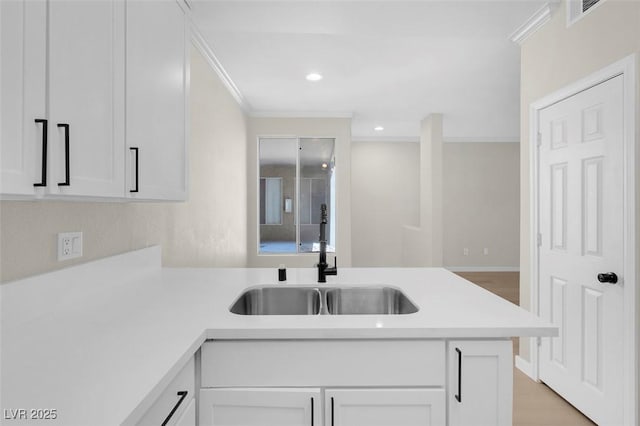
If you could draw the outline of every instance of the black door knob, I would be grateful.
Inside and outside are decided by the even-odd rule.
[[[597,277],[599,282],[604,283],[610,283],[614,284],[618,282],[618,278],[616,274],[612,272],[607,272],[609,273],[599,273]]]

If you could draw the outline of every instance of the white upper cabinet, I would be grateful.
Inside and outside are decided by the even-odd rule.
[[[47,136],[45,122],[36,120],[45,120],[46,66],[46,13],[47,3],[43,0],[24,1],[12,0],[2,0],[0,4],[0,77],[1,81],[0,90],[0,194],[15,196],[33,196],[44,189],[33,186],[41,181],[43,142]]]
[[[187,16],[180,3],[175,0],[148,1],[96,0],[91,1],[33,0],[2,0],[0,4],[1,34],[1,168],[0,195],[6,198],[77,198],[87,197],[112,199],[185,200],[187,192],[187,96],[189,82]]]
[[[110,197],[122,197],[124,188],[124,93],[125,11],[123,2],[107,0],[83,1],[66,1],[50,0],[49,5],[49,120],[51,179],[48,188],[50,194]]]
[[[160,0],[151,2],[147,0],[127,1],[126,105],[127,115],[126,133],[127,149],[127,196],[138,199],[185,200],[187,193],[187,152],[186,147],[187,133],[187,96],[189,83],[188,54],[188,28],[184,10],[176,0]]]

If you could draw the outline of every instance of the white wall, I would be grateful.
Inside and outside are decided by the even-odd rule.
[[[277,267],[280,263],[290,267],[311,267],[318,262],[318,254],[268,255],[258,255],[258,138],[267,136],[335,138],[336,176],[336,254],[339,266],[351,266],[351,162],[351,118],[284,118],[250,117],[247,138],[247,191],[247,241],[248,263],[249,267]],[[333,257],[329,256],[328,262],[332,262]]]
[[[569,28],[566,27],[566,1],[561,3],[547,24],[523,42],[521,50],[521,160],[520,269],[520,304],[526,308],[530,307],[530,275],[531,271],[530,258],[530,172],[529,107],[531,103],[604,67],[633,53],[640,52],[640,1],[608,0],[602,2],[593,10]],[[520,355],[528,358],[529,340],[520,339]],[[635,240],[640,244],[640,233]],[[640,209],[637,215],[640,224]],[[640,255],[640,247],[636,248]]]
[[[212,69],[198,52],[193,49],[191,68],[190,192],[188,201],[183,203],[114,203],[39,201],[29,202],[0,201],[0,280],[4,282],[159,243],[163,248],[163,265],[172,266],[246,266],[246,119],[243,112]],[[84,256],[77,260],[56,262],[56,233],[66,231],[82,231],[84,235]]]
[[[441,113],[427,115],[421,122],[421,130],[419,146],[419,184],[417,200],[419,207],[419,218],[417,223],[410,223],[403,226],[401,231],[402,245],[402,267],[439,267],[443,265],[442,250],[443,233],[442,218],[442,175],[443,163],[442,158],[443,146],[443,117]]]
[[[402,227],[407,224],[417,224],[419,220],[418,192],[419,188],[419,144],[412,142],[353,142],[352,148],[352,257],[354,266],[390,266],[399,267],[403,265],[402,252]]]
[[[443,181],[443,254],[445,267],[453,266],[474,267],[499,267],[517,269],[519,260],[519,143],[445,143],[443,153],[444,166]],[[466,257],[463,253],[464,248],[470,249]],[[484,248],[488,248],[488,254],[484,255]]]
[[[517,269],[519,240],[519,143],[443,143],[443,188],[442,192],[443,256],[445,266],[479,268],[505,267]],[[415,226],[420,222],[419,189],[420,144],[412,142],[355,142],[352,149],[352,232],[353,266],[402,266],[405,258],[416,253],[403,253],[403,225]],[[464,247],[469,248],[469,256],[462,255]],[[423,234],[415,229],[408,236]],[[483,255],[483,247],[489,248],[489,255]],[[414,241],[412,247],[419,246],[421,241]]]

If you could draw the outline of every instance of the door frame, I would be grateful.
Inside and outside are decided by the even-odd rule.
[[[540,316],[539,283],[539,167],[539,157],[538,140],[540,111],[545,108],[615,77],[623,75],[623,105],[624,109],[623,122],[623,139],[624,176],[623,193],[624,201],[623,246],[624,267],[623,274],[624,298],[623,305],[624,337],[623,374],[624,424],[636,424],[639,418],[637,397],[638,391],[638,340],[637,335],[640,306],[639,293],[636,288],[638,281],[636,262],[636,164],[640,164],[635,147],[638,131],[636,126],[637,100],[637,54],[632,54],[530,104],[529,110],[530,126],[529,132],[530,176],[530,211],[529,229],[530,247],[530,311]],[[529,366],[522,360],[516,363],[525,367],[525,373],[535,380],[539,382],[539,362],[540,338],[531,338],[529,350]]]

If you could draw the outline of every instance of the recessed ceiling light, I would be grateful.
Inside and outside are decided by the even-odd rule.
[[[322,163],[321,167],[324,169],[326,169],[328,166],[328,164],[326,163]]]
[[[306,78],[309,81],[313,81],[313,82],[321,80],[323,77],[323,76],[317,73],[311,73],[307,75]]]
[[[383,131],[384,129],[385,128],[381,126],[377,126],[373,129],[376,131]]]

